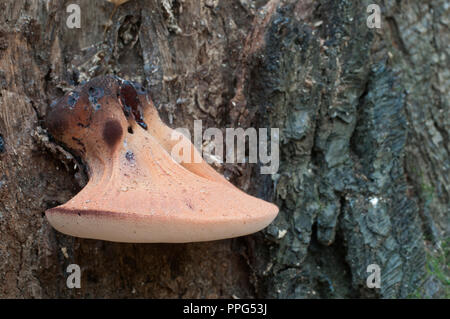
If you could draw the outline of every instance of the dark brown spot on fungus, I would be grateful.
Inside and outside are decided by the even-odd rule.
[[[110,120],[105,123],[105,125],[103,131],[103,138],[104,140],[111,148],[115,146],[122,136],[123,132],[121,124],[116,120]]]
[[[144,121],[142,109],[140,101],[138,97],[138,93],[132,83],[128,81],[123,81],[122,86],[121,84],[119,96],[122,103],[125,116],[128,117],[132,115],[137,124],[139,124],[142,128],[147,129],[147,125]]]

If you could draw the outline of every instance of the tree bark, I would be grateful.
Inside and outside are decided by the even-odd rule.
[[[418,2],[378,1],[382,11],[381,29],[367,27],[369,1],[301,0],[234,0],[230,1],[132,0],[116,8],[107,1],[70,1],[8,0],[0,5],[0,297],[47,298],[165,298],[268,297],[272,298],[421,297],[447,297],[445,255],[448,248],[449,176],[449,135],[448,8],[445,0],[426,0]],[[46,222],[44,210],[66,202],[84,186],[86,179],[81,162],[55,142],[45,129],[44,120],[48,105],[81,82],[103,74],[113,74],[145,84],[164,121],[171,127],[187,127],[192,131],[194,120],[203,120],[203,127],[280,128],[280,168],[275,175],[261,175],[256,164],[226,164],[214,167],[244,191],[278,204],[281,212],[273,224],[259,234],[222,241],[185,244],[123,244],[75,238],[58,233]],[[66,288],[67,265],[76,263],[82,268],[81,289]],[[73,2],[81,7],[81,28],[68,28],[66,7]],[[381,266],[381,289],[369,289],[366,284],[369,264]]]

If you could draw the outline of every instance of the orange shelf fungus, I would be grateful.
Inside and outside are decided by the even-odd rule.
[[[179,163],[172,158],[170,151],[175,142],[171,140],[173,130],[163,123],[146,92],[139,85],[111,76],[97,77],[69,93],[51,107],[47,117],[47,126],[52,135],[82,158],[88,169],[89,182],[76,196],[64,204],[46,211],[46,216],[51,225],[60,232],[77,237],[123,242],[145,243],[156,242],[176,243],[217,240],[245,235],[259,231],[269,225],[279,212],[277,206],[246,194],[234,186],[203,161],[198,163]],[[186,137],[183,142],[197,152]]]

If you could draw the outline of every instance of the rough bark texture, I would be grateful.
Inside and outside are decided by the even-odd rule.
[[[118,7],[108,24],[114,6],[106,1],[68,1],[12,0],[0,2],[0,297],[153,297],[266,297],[279,298],[448,296],[448,267],[445,253],[448,248],[449,178],[449,132],[448,5],[445,0],[401,1],[378,1],[382,11],[382,29],[369,29],[366,24],[368,1],[302,0],[297,1],[133,0]],[[203,127],[280,127],[280,169],[276,175],[260,175],[257,165],[226,164],[216,168],[244,191],[276,203],[280,208],[279,218],[264,232],[242,238],[214,242],[186,244],[123,244],[73,238],[53,231],[46,220],[43,211],[67,201],[79,191],[86,181],[81,163],[48,137],[43,122],[48,104],[81,82],[102,74],[115,74],[145,84],[164,119],[170,126],[192,128],[194,119],[203,119]],[[82,268],[82,289],[66,289],[66,267],[74,262]],[[68,29],[66,7],[72,2],[81,5],[81,29]],[[367,265],[377,263],[381,268],[381,289],[367,289]]]

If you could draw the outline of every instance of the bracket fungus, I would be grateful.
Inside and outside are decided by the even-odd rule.
[[[179,163],[172,158],[170,150],[176,142],[171,139],[173,130],[162,122],[150,98],[138,84],[112,76],[101,76],[93,79],[65,95],[50,108],[46,121],[51,134],[84,160],[89,174],[89,182],[76,196],[64,204],[46,211],[46,216],[51,225],[60,232],[77,237],[97,239],[119,242],[165,242],[172,243],[217,240],[245,235],[259,231],[269,225],[278,213],[278,207],[272,204],[244,193],[229,182],[204,161],[197,163]],[[187,146],[198,152],[187,138],[182,137]]]

